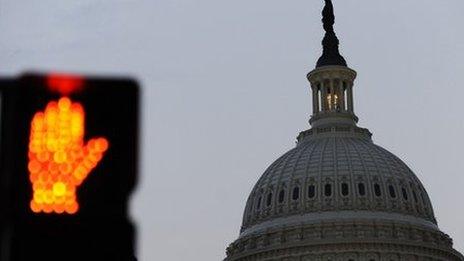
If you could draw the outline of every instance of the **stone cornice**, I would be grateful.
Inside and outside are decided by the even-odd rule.
[[[315,224],[321,224],[321,222],[328,223],[337,223],[344,224],[344,222],[355,222],[359,224],[371,224],[374,222],[394,222],[401,224],[419,226],[438,231],[439,229],[436,224],[422,218],[398,213],[394,213],[370,211],[330,211],[328,212],[323,212],[309,213],[283,217],[274,219],[260,223],[248,228],[241,233],[239,237],[244,237],[255,234],[260,233],[264,231],[269,232],[269,229],[279,229],[283,227],[290,228],[288,227]]]
[[[230,245],[227,251],[228,256],[225,261],[240,260],[260,260],[266,256],[273,257],[281,256],[285,257],[294,256],[302,256],[308,254],[319,254],[351,252],[362,253],[383,253],[412,254],[418,256],[429,257],[444,260],[464,260],[463,256],[452,248],[452,241],[449,236],[437,230],[424,227],[384,221],[375,221],[369,222],[353,221],[351,222],[327,222],[316,224],[295,226],[277,229],[272,229],[248,236],[240,238]]]
[[[307,74],[307,78],[313,85],[313,83],[331,79],[338,79],[347,80],[351,82],[355,80],[357,73],[353,70],[347,67],[341,66],[326,66],[318,68],[317,68],[313,70]]]
[[[299,143],[311,140],[318,138],[333,137],[337,136],[338,137],[353,137],[365,139],[371,141],[372,133],[368,129],[355,126],[349,126],[351,125],[346,126],[340,125],[341,126],[334,125],[336,126],[321,127],[313,128],[300,132],[298,136],[297,135],[297,140]]]

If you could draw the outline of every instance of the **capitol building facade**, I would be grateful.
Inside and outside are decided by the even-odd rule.
[[[267,260],[298,261],[318,260],[323,261],[342,261],[459,260],[464,260],[464,256],[453,249],[452,239],[439,229],[429,197],[419,179],[403,161],[385,149],[373,143],[368,129],[357,126],[358,119],[355,114],[353,97],[354,83],[356,72],[348,67],[338,48],[338,40],[333,29],[334,19],[332,2],[326,0],[322,19],[326,33],[322,42],[323,52],[315,68],[307,76],[311,86],[313,110],[310,120],[311,128],[298,134],[296,147],[287,152],[270,165],[255,185],[247,200],[239,237],[227,247],[225,261],[244,261]]]

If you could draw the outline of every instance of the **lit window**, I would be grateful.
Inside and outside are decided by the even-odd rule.
[[[339,103],[338,99],[338,95],[336,94],[331,94],[329,93],[327,97],[328,107],[329,105],[329,110],[338,109],[338,103]]]

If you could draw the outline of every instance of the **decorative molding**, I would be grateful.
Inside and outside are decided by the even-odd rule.
[[[294,260],[292,258],[300,258],[295,260],[330,260],[325,258],[330,255],[334,257],[346,257],[350,255],[357,256],[356,261],[372,256],[377,256],[380,260],[389,255],[399,257],[391,260],[464,260],[464,257],[452,248],[452,241],[449,236],[439,231],[415,226],[400,224],[393,222],[365,222],[353,221],[351,222],[326,222],[305,226],[299,226],[289,227],[277,230],[269,230],[264,233],[238,239],[227,248],[227,257],[224,261],[267,260]],[[414,257],[418,259],[404,259]],[[349,260],[343,259],[332,259],[333,260]]]

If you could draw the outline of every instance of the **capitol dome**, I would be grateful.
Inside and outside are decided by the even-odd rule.
[[[367,130],[354,127],[332,127],[326,129],[322,128],[302,133],[297,146],[276,160],[264,173],[254,187],[247,202],[243,219],[242,234],[247,234],[290,222],[295,222],[299,223],[322,218],[326,220],[333,216],[336,220],[342,211],[344,216],[352,218],[367,219],[377,216],[395,220],[399,218],[418,225],[424,225],[436,229],[436,223],[429,198],[422,185],[416,176],[400,159],[381,147],[373,143]],[[298,214],[298,218],[293,217]]]
[[[353,87],[357,72],[347,67],[345,59],[338,52],[338,40],[333,30],[333,8],[330,0],[326,0],[326,5],[323,11],[325,35],[323,42],[323,54],[319,59],[315,69],[308,74],[312,92],[313,114],[310,120],[311,128],[298,134],[296,147],[287,152],[269,166],[251,191],[246,204],[239,236],[227,249],[226,261],[283,260],[289,261],[318,260],[369,261],[430,260],[464,260],[463,256],[453,248],[453,240],[439,229],[429,197],[419,179],[403,161],[385,149],[373,143],[369,130],[357,126],[358,118],[354,114]]]

